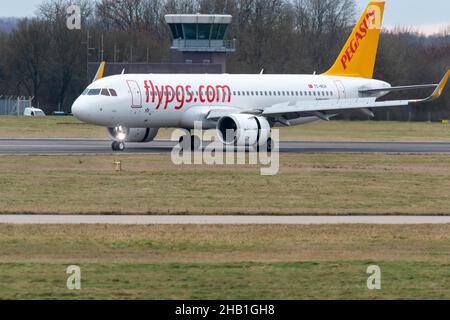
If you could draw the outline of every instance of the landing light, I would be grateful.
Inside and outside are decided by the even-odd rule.
[[[124,141],[126,138],[126,134],[122,132],[121,132],[117,134],[117,139],[120,141]]]

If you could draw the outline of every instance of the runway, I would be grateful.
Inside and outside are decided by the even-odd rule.
[[[326,141],[322,142],[302,141],[284,141],[280,143],[280,151],[284,153],[397,153],[415,154],[446,153],[450,153],[450,143],[440,142],[340,142]],[[111,142],[107,140],[67,139],[0,139],[0,155],[73,155],[96,154],[112,154],[111,146]],[[152,142],[143,144],[135,143],[127,143],[127,148],[124,154],[153,154],[170,153],[177,142],[163,140],[159,140]]]
[[[450,224],[450,216],[148,216],[124,215],[120,216],[92,215],[0,215],[0,224],[6,224],[27,225],[31,224],[54,225],[104,224],[117,225],[191,225],[195,224],[206,225],[322,225],[326,224],[339,225],[345,224],[380,225],[406,225],[429,224]]]

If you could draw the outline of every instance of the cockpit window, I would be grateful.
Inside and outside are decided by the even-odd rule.
[[[89,89],[88,95],[90,96],[99,95],[101,91],[101,89],[91,89],[90,91]]]
[[[110,94],[108,90],[106,89],[102,89],[101,91],[101,95],[106,96],[110,96]]]
[[[109,90],[111,94],[111,96],[117,97],[115,96],[117,96],[117,92],[113,89],[109,89]]]

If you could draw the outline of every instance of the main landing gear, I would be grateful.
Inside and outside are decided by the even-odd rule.
[[[266,142],[265,144],[261,145],[257,144],[256,146],[256,150],[259,154],[262,151],[266,151],[267,153],[271,153],[273,148],[273,142],[272,138],[269,137]]]
[[[180,144],[182,150],[187,150],[194,151],[200,149],[201,143],[200,137],[187,133],[189,134],[184,135],[179,138],[179,146]]]
[[[266,148],[268,153],[271,153],[273,148],[273,142],[272,138],[269,137],[267,140],[266,144]]]
[[[115,151],[119,151],[121,152],[125,150],[125,143],[121,141],[114,141],[112,144],[112,150]]]

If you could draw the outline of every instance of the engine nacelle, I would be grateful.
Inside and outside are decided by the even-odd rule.
[[[265,145],[270,137],[271,129],[270,125],[266,118],[247,114],[234,114],[220,118],[218,122],[217,128],[219,140],[225,144],[229,145],[233,144],[239,146]]]
[[[133,142],[144,143],[153,141],[157,135],[159,129],[149,128],[133,128],[118,127],[114,128],[107,128],[108,135],[112,140],[126,142]]]

